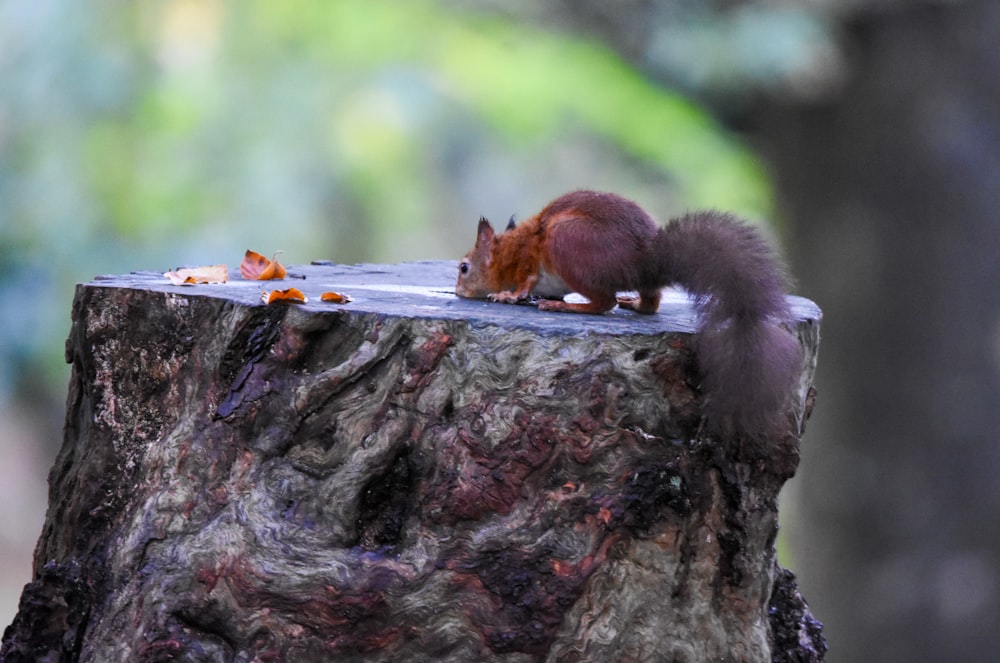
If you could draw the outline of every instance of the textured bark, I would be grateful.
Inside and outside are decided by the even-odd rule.
[[[531,308],[458,300],[451,295],[453,263],[423,263],[399,266],[309,266],[291,270],[316,304],[270,307],[257,304],[258,284],[239,281],[217,286],[171,287],[152,274],[106,278],[78,287],[66,357],[73,364],[64,443],[50,477],[50,506],[35,558],[35,579],[25,588],[18,617],[4,634],[3,660],[96,661],[819,661],[826,645],[790,574],[776,565],[777,494],[798,463],[798,434],[806,415],[818,340],[818,310],[803,299],[795,303],[807,363],[787,436],[765,441],[705,438],[699,434],[700,395],[692,383],[691,310],[683,297],[667,298],[660,316],[545,314]],[[345,290],[357,300],[345,308],[318,303],[319,291]]]

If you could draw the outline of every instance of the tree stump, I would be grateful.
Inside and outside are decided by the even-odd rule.
[[[797,468],[799,435],[809,407],[820,314],[811,301],[793,299],[807,362],[786,435],[763,442],[703,437],[691,342],[694,314],[683,294],[667,294],[660,315],[568,315],[456,298],[452,293],[455,263],[433,262],[388,266],[309,265],[290,269],[290,277],[312,300],[306,305],[262,305],[258,293],[275,285],[237,280],[222,285],[170,286],[158,273],[99,278],[77,288],[66,358],[73,365],[63,446],[50,475],[50,506],[18,615],[4,633],[3,661],[740,661],[820,661],[825,651],[820,626],[797,591],[793,575],[776,564],[777,492]],[[318,301],[322,290],[344,291],[356,300],[343,307]]]

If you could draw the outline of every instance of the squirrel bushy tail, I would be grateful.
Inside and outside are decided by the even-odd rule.
[[[660,283],[681,285],[694,297],[700,320],[697,341],[697,358],[702,389],[706,399],[704,408],[707,425],[713,433],[744,431],[767,434],[779,431],[802,364],[801,350],[797,339],[781,325],[791,320],[791,314],[785,295],[787,280],[783,266],[768,244],[758,232],[732,215],[713,211],[692,213],[674,220],[657,232],[654,252]]]

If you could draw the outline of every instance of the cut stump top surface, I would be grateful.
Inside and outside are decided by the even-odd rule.
[[[275,281],[252,281],[240,279],[238,270],[230,269],[230,281],[223,284],[203,284],[191,286],[174,286],[158,272],[136,272],[126,275],[101,275],[87,286],[134,288],[227,299],[245,305],[261,305],[261,292],[295,287],[303,291],[310,301],[298,306],[307,310],[326,311],[342,309],[355,313],[411,318],[458,319],[473,323],[527,329],[544,334],[598,333],[632,335],[671,333],[690,333],[695,331],[696,317],[692,302],[682,290],[665,289],[659,313],[651,316],[637,314],[617,308],[608,313],[599,315],[572,315],[541,311],[531,305],[517,306],[502,305],[482,300],[463,299],[454,294],[457,261],[425,261],[396,264],[336,264],[319,261],[312,264],[289,267],[287,279]],[[802,297],[788,296],[798,322],[817,322],[823,314],[814,302]],[[320,302],[320,294],[327,291],[334,291],[351,296],[353,301],[345,305]]]

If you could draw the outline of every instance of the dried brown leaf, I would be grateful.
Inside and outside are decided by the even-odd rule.
[[[171,281],[175,285],[189,285],[213,283],[224,283],[228,281],[228,267],[224,264],[191,268],[184,268],[164,273],[164,277]]]
[[[274,259],[269,259],[261,254],[251,250],[247,249],[243,260],[240,266],[241,276],[247,280],[270,280],[281,279],[286,276],[286,269],[276,260],[277,252]]]

